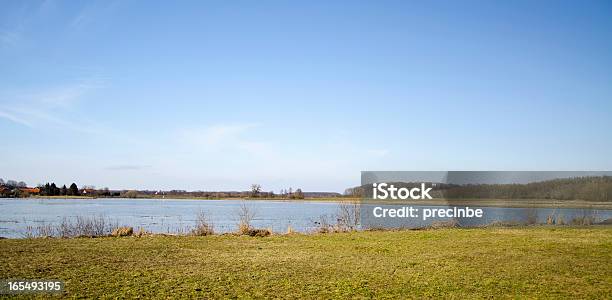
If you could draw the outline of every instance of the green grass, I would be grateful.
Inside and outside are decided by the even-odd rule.
[[[421,231],[381,231],[312,235],[282,235],[260,238],[227,235],[199,237],[180,237],[154,236],[150,237],[10,240],[0,240],[0,273],[2,278],[55,278],[66,280],[67,297],[143,297],[147,298],[188,297],[225,298],[229,297],[326,298],[364,297],[391,298],[453,297],[458,298],[609,298],[612,294],[612,226],[574,227],[544,227],[445,229]]]

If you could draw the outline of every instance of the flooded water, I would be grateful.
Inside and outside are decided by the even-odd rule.
[[[102,216],[115,223],[136,228],[141,227],[151,232],[164,233],[186,232],[195,225],[197,214],[201,211],[205,212],[214,225],[215,232],[228,232],[236,230],[240,206],[244,203],[256,214],[252,224],[259,228],[270,228],[276,232],[286,232],[289,225],[296,231],[314,231],[322,214],[333,220],[338,210],[338,202],[325,202],[256,200],[252,201],[220,200],[137,199],[37,199],[33,198],[19,199],[0,199],[0,237],[20,238],[25,236],[28,226],[38,226],[42,224],[59,224],[64,218],[73,219],[77,217],[97,217]],[[520,208],[481,207],[484,212],[484,219],[458,219],[460,225],[473,226],[499,221],[511,221],[524,222],[528,216],[535,216],[542,224],[550,214],[562,215],[567,221],[586,214],[595,216],[598,221],[612,218],[612,210],[555,209],[549,208],[526,209]],[[421,227],[437,219],[432,219],[427,222],[416,221],[404,227]],[[413,206],[424,208],[433,206]]]

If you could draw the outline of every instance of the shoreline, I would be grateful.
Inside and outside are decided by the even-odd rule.
[[[68,196],[34,196],[25,198],[2,198],[5,199],[46,199],[50,200],[55,199],[78,200],[103,200],[107,199],[122,200],[145,200],[198,201],[252,201],[289,202],[303,202],[344,203],[355,203],[389,205],[413,205],[436,206],[466,206],[489,207],[524,208],[557,208],[580,209],[593,209],[612,210],[612,202],[599,202],[579,200],[528,199],[450,199],[414,200],[406,201],[402,200],[364,201],[360,198],[321,198],[287,199],[253,198],[214,198],[192,197],[171,197],[167,198],[157,197],[141,197],[133,198],[111,197]]]
[[[539,229],[564,230],[575,229],[579,230],[584,229],[596,229],[600,228],[612,230],[612,222],[603,222],[586,225],[566,224],[546,224],[542,223],[534,224],[506,222],[483,224],[484,225],[466,227],[458,226],[448,223],[441,222],[422,227],[406,228],[380,228],[358,229],[333,229],[323,232],[316,228],[306,231],[293,230],[285,232],[274,231],[266,228],[251,228],[256,231],[266,231],[266,235],[251,235],[247,233],[240,233],[238,228],[234,231],[220,232],[212,232],[205,235],[198,235],[191,232],[178,233],[166,232],[156,232],[146,231],[143,227],[141,232],[135,231],[133,226],[121,226],[117,228],[132,228],[132,233],[125,235],[115,235],[111,232],[102,235],[86,236],[87,235],[66,237],[58,236],[36,236],[12,237],[0,236],[0,240],[69,240],[92,239],[144,238],[154,238],[167,237],[182,238],[225,237],[243,237],[247,238],[268,237],[310,236],[312,237],[330,235],[375,232],[379,233],[432,231],[443,230],[472,230],[505,229],[522,230]]]

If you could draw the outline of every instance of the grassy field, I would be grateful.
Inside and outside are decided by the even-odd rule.
[[[515,297],[560,298],[610,298],[612,294],[612,226],[579,227],[551,227],[482,228],[474,229],[444,229],[420,231],[378,231],[309,235],[280,235],[263,238],[230,235],[194,237],[151,236],[147,237],[9,240],[0,240],[0,272],[2,278],[58,278],[66,281],[66,296],[103,297],[222,297],[339,298],[354,297],[397,298],[447,297],[466,298]]]

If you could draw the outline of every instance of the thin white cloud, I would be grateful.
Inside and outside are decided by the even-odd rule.
[[[36,125],[50,124],[67,126],[71,124],[70,123],[54,116],[50,113],[46,112],[43,110],[36,108],[24,106],[19,106],[15,107],[7,107],[3,108],[4,112],[13,117],[14,121],[18,120],[25,125],[27,123],[31,127],[36,127]]]
[[[216,144],[226,142],[237,139],[239,136],[249,130],[258,126],[257,124],[249,123],[245,124],[221,124],[210,126],[200,133],[195,132],[196,135],[200,134],[200,136],[196,138],[205,143],[210,144]]]
[[[54,10],[57,8],[57,4],[55,0],[45,0],[41,2],[38,8],[38,13],[43,15],[49,13],[49,12]]]
[[[16,123],[22,125],[32,128],[35,127],[31,123],[15,114],[4,110],[0,108],[0,118],[3,118]]]
[[[76,124],[74,118],[68,119],[62,118],[62,115],[71,110],[74,106],[84,99],[89,92],[102,86],[102,82],[97,80],[82,80],[76,83],[40,91],[25,91],[9,93],[3,93],[0,97],[0,118],[1,118],[32,128],[45,128],[51,126],[83,132],[91,132],[92,128],[91,124]]]
[[[210,151],[236,151],[254,154],[261,154],[266,152],[270,148],[267,143],[258,139],[253,130],[260,125],[256,123],[239,123],[237,124],[217,124],[204,128],[183,130],[179,132],[178,137],[180,143],[192,147],[197,147],[200,149]]]
[[[70,23],[71,27],[76,30],[80,30],[85,28],[94,23],[100,20],[108,20],[108,17],[115,9],[120,3],[122,1],[94,1],[86,6],[74,17]]]
[[[22,1],[18,7],[10,12],[9,11],[11,22],[6,22],[4,28],[0,30],[0,48],[14,48],[26,41],[31,42],[27,34],[33,25],[34,21],[52,12],[56,7],[55,1],[51,0],[46,0],[38,4],[35,2]]]
[[[120,171],[128,171],[141,170],[151,168],[151,165],[141,165],[127,164],[125,165],[120,165],[110,166],[106,168],[107,170]]]
[[[103,87],[103,83],[98,80],[87,80],[85,81],[68,86],[61,87],[49,90],[42,93],[32,95],[32,97],[41,102],[53,106],[59,106],[67,108],[79,101],[84,95],[92,90]]]
[[[367,153],[373,156],[382,157],[386,156],[389,154],[389,150],[385,149],[369,149],[371,150],[367,150]]]

